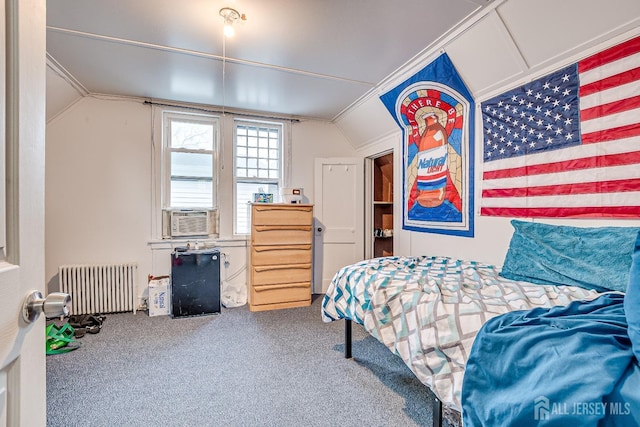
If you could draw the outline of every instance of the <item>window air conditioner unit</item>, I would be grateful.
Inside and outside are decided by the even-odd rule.
[[[210,226],[210,218],[209,211],[205,210],[172,210],[170,213],[170,233],[171,237],[202,236],[209,234]]]

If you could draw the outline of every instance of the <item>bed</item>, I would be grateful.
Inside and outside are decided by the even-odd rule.
[[[633,255],[639,229],[631,227],[569,227],[513,220],[514,233],[502,267],[441,256],[385,257],[366,260],[344,267],[336,273],[323,299],[321,316],[325,322],[345,319],[345,357],[351,357],[351,323],[356,323],[401,358],[421,382],[431,389],[442,406],[455,414],[460,414],[465,427],[479,425],[538,425],[545,420],[570,424],[578,419],[581,425],[628,425],[640,425],[640,397],[629,391],[640,385],[640,369],[629,338],[635,326],[623,309],[630,281]],[[595,412],[593,402],[607,402],[617,413],[585,416],[585,412]],[[434,414],[434,424],[440,423],[440,412]],[[576,418],[562,412],[561,408],[576,413]]]

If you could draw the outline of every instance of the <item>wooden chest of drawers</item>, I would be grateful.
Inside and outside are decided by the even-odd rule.
[[[312,255],[313,227],[313,205],[291,204],[272,204],[254,203],[251,209],[251,238],[249,246],[249,307],[251,311],[258,311],[305,306],[311,305]]]

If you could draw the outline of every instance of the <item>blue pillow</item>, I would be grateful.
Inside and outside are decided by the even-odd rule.
[[[512,220],[514,231],[504,263],[501,275],[512,280],[521,280],[539,284],[562,285],[573,285],[602,292],[608,290],[625,291],[629,282],[629,273],[635,243],[640,227],[585,227],[559,226],[541,223]]]
[[[630,278],[626,294],[624,300],[624,308],[628,326],[628,334],[631,340],[633,351],[637,360],[640,361],[640,232],[638,235],[635,244],[632,265],[630,271]]]

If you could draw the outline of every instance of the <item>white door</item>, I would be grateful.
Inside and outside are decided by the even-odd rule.
[[[355,158],[317,158],[315,162],[315,222],[314,293],[325,293],[334,274],[343,266],[362,260],[364,255],[364,182],[363,159]]]
[[[36,322],[29,324],[22,319],[22,304],[29,291],[35,289],[44,292],[44,211],[45,73],[46,58],[45,45],[45,2],[41,0],[10,0],[0,3],[0,118],[0,378],[0,426],[44,426],[46,422],[45,357],[44,319],[41,315]]]

